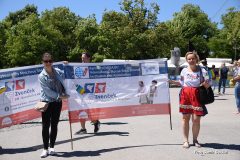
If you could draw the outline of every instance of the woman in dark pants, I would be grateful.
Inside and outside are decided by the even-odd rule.
[[[47,156],[48,154],[51,155],[55,154],[54,145],[56,140],[57,134],[57,128],[61,111],[62,105],[62,99],[64,99],[68,98],[68,95],[64,92],[66,91],[64,85],[63,81],[64,79],[64,74],[61,70],[53,68],[52,63],[52,58],[51,54],[47,53],[43,53],[42,60],[44,67],[38,78],[42,89],[41,94],[41,101],[47,102],[48,103],[48,107],[46,111],[42,113],[42,136],[43,140],[44,148],[40,156],[43,158]],[[51,131],[49,134],[49,129],[51,125]],[[50,148],[48,148],[49,146],[49,138],[50,140]]]

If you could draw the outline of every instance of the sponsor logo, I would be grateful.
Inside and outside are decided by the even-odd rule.
[[[5,113],[6,112],[10,111],[10,107],[8,106],[7,105],[4,109]]]
[[[105,93],[106,87],[106,83],[96,83],[95,93]]]
[[[33,89],[28,89],[24,91],[15,91],[15,96],[21,96],[22,95],[35,93],[35,89],[31,88]]]
[[[85,92],[84,88],[80,85],[76,85],[76,90],[80,95],[81,93],[81,95],[85,93]]]
[[[94,93],[94,91],[95,83],[86,83],[84,87],[85,93]]]
[[[14,89],[14,81],[7,81],[9,82],[5,82],[6,92],[13,91]]]
[[[6,117],[4,118],[3,118],[2,122],[2,126],[7,125],[13,124],[12,123],[12,119],[10,117]]]
[[[106,91],[106,84],[105,82],[103,83],[87,83],[84,85],[84,89],[81,85],[77,84],[76,86],[76,90],[79,94],[83,95],[81,94],[88,93],[105,93]]]
[[[88,117],[88,116],[87,112],[83,111],[79,113],[79,118],[82,119],[87,119]]]
[[[159,64],[157,63],[144,63],[142,64],[141,65],[142,75],[150,75],[159,74]]]
[[[76,67],[75,70],[75,76],[78,78],[89,78],[89,72],[88,67]]]
[[[114,93],[108,94],[103,94],[106,93],[106,82],[101,82],[103,83],[85,83],[84,85],[84,89],[81,85],[77,84],[76,86],[76,90],[79,94],[83,95],[84,94],[89,93],[88,95],[88,99],[91,100],[103,100],[107,101],[105,100],[116,99],[117,97],[118,96]]]
[[[26,89],[25,88],[25,80],[23,79],[19,80],[16,80],[16,90]]]
[[[4,93],[5,92],[7,88],[4,86],[0,86],[0,94]]]

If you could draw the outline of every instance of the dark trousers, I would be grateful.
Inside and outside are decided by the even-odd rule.
[[[46,111],[42,113],[42,135],[44,147],[44,149],[48,149],[49,143],[49,137],[50,139],[50,147],[53,148],[54,148],[55,140],[56,142],[57,132],[58,128],[57,128],[61,111],[62,106],[62,102],[50,102],[48,107]],[[51,131],[49,135],[49,130],[51,124]]]
[[[223,95],[225,92],[225,88],[227,79],[221,78],[219,80],[219,85],[218,90],[219,94],[221,90],[221,86],[223,85]]]

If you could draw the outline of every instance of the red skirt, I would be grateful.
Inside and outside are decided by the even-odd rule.
[[[191,114],[200,115],[200,116],[204,115],[203,109],[201,104],[199,100],[199,89],[194,87],[183,87],[180,93],[180,109],[179,111],[184,114]]]

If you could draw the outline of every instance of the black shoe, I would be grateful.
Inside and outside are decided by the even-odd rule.
[[[94,133],[97,133],[99,131],[100,127],[100,121],[98,119],[94,124]]]
[[[75,135],[80,134],[86,134],[87,132],[87,130],[85,129],[81,129],[75,133]]]

